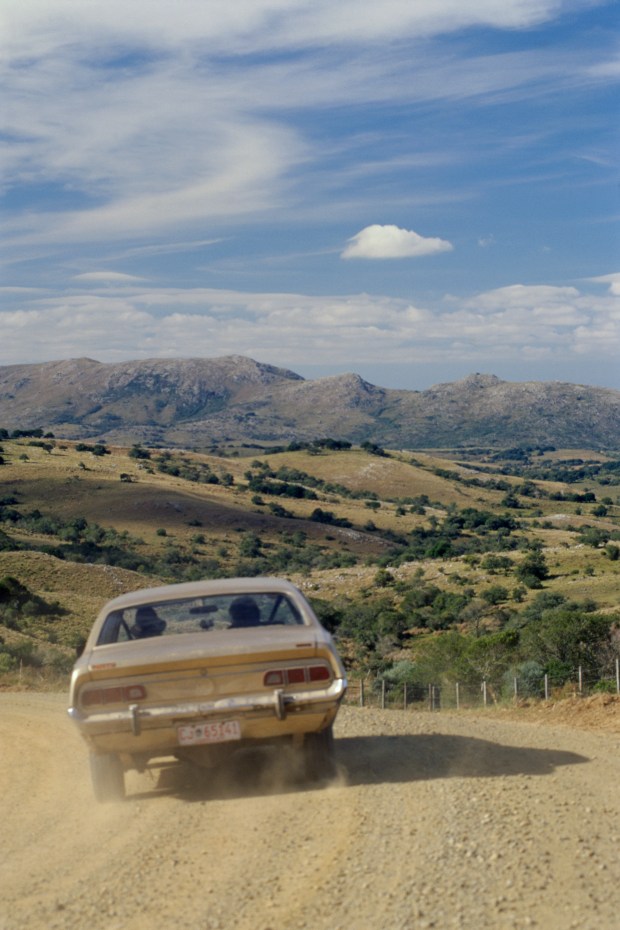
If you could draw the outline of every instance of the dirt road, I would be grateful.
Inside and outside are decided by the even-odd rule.
[[[148,775],[128,777],[129,797],[125,803],[97,806],[91,797],[86,750],[65,714],[65,695],[2,693],[0,697],[0,930],[281,930],[417,930],[421,928],[484,930],[538,927],[547,930],[616,930],[620,925],[620,734],[510,721],[490,712],[476,716],[343,708],[337,726],[340,778],[320,788],[292,784],[277,767],[248,759],[237,784],[197,782],[181,769],[160,783]]]

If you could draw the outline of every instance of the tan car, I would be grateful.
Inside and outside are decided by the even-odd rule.
[[[332,726],[347,685],[345,672],[330,635],[321,625],[301,592],[287,581],[273,578],[243,578],[169,585],[126,594],[109,602],[100,613],[72,673],[69,712],[89,747],[92,779],[96,798],[102,802],[125,796],[124,771],[159,765],[171,757],[209,767],[239,748],[285,741],[300,751],[309,778],[327,777],[334,771]]]

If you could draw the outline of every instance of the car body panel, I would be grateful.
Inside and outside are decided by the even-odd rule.
[[[227,741],[236,745],[287,738],[302,743],[305,736],[331,727],[347,685],[345,672],[329,633],[322,627],[301,592],[283,579],[261,578],[199,582],[146,589],[114,599],[99,614],[72,674],[69,713],[92,752],[119,755],[125,768],[139,767],[154,757],[188,751],[183,739],[195,739],[196,756],[209,757],[204,742],[212,738],[217,751]],[[260,607],[257,624],[243,629],[225,625],[237,599],[253,599]],[[130,625],[143,607],[154,610],[160,624],[158,633],[143,639],[134,639],[136,627]]]

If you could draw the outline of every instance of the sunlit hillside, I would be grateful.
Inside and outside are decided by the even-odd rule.
[[[174,581],[238,575],[287,575],[307,592],[355,665],[388,667],[424,640],[451,630],[478,636],[518,627],[523,611],[545,592],[613,616],[620,592],[620,472],[615,459],[570,451],[508,453],[414,453],[325,442],[260,456],[217,456],[136,446],[129,449],[29,436],[2,440],[0,474],[0,670],[12,676],[25,667],[68,669],[76,642],[87,632],[96,612],[108,599],[127,590]],[[375,615],[391,615],[366,641],[349,614],[365,615],[375,604]],[[523,568],[531,563],[533,577]]]

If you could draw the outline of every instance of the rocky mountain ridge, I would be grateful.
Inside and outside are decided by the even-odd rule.
[[[331,437],[357,442],[370,441],[391,448],[433,448],[478,445],[500,447],[519,445],[548,445],[605,449],[620,449],[620,391],[560,382],[506,382],[493,375],[473,374],[457,382],[439,384],[422,391],[387,389],[369,383],[353,372],[310,381],[293,372],[240,356],[208,359],[153,359],[106,364],[88,358],[0,367],[0,427],[12,430],[42,427],[60,437],[106,441],[121,444],[141,442],[201,448],[224,443],[250,442],[277,444]]]

